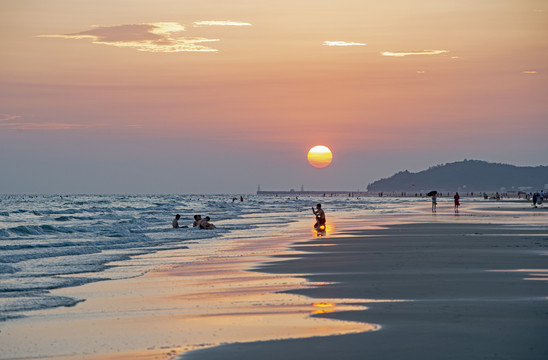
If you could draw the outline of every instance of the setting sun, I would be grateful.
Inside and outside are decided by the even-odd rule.
[[[332,161],[333,156],[331,150],[327,147],[322,145],[318,145],[311,148],[308,153],[308,160],[311,165],[318,168],[322,168],[328,166]]]

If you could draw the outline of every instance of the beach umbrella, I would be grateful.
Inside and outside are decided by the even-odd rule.
[[[426,195],[429,196],[433,196],[437,194],[437,191],[433,190],[435,191],[431,191]]]

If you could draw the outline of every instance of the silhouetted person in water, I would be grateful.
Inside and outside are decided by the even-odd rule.
[[[193,223],[193,227],[195,227],[199,226],[202,220],[201,215],[194,215],[194,219],[195,221]]]
[[[214,229],[217,227],[213,224],[209,223],[210,218],[211,217],[207,216],[200,222],[200,229]]]
[[[316,222],[314,226],[314,228],[318,229],[325,230],[326,219],[325,214],[321,207],[321,203],[316,205],[316,211],[312,206],[312,210],[316,218]]]
[[[175,218],[172,223],[172,227],[175,228],[186,228],[189,226],[179,226],[178,222],[181,216],[178,213],[175,217]]]

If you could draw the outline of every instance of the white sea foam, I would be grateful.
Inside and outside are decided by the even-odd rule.
[[[136,256],[153,253],[164,250],[183,250],[189,247],[203,247],[206,252],[215,248],[216,242],[227,239],[256,238],[272,235],[279,232],[280,228],[303,216],[311,216],[310,209],[319,199],[252,196],[246,196],[244,201],[232,201],[232,195],[72,195],[66,196],[42,195],[0,195],[0,297],[0,320],[19,316],[30,310],[73,305],[81,300],[52,296],[48,291],[52,289],[75,286],[95,281],[138,276],[157,264],[149,262],[141,263],[132,262]],[[384,199],[381,206],[379,200],[341,197],[320,199],[333,211],[344,212],[369,211],[393,211],[389,200]],[[171,229],[171,221],[176,213],[181,214],[180,224],[191,226],[194,214],[209,215],[218,228],[212,232],[194,228],[182,229]]]

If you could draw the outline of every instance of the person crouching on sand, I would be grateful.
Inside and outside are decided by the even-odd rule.
[[[200,226],[200,229],[214,229],[217,227],[213,224],[209,223],[210,218],[211,217],[207,216],[200,222],[199,228]]]
[[[188,228],[188,226],[179,226],[178,222],[181,216],[178,213],[175,217],[175,218],[172,223],[172,227],[175,228]]]

